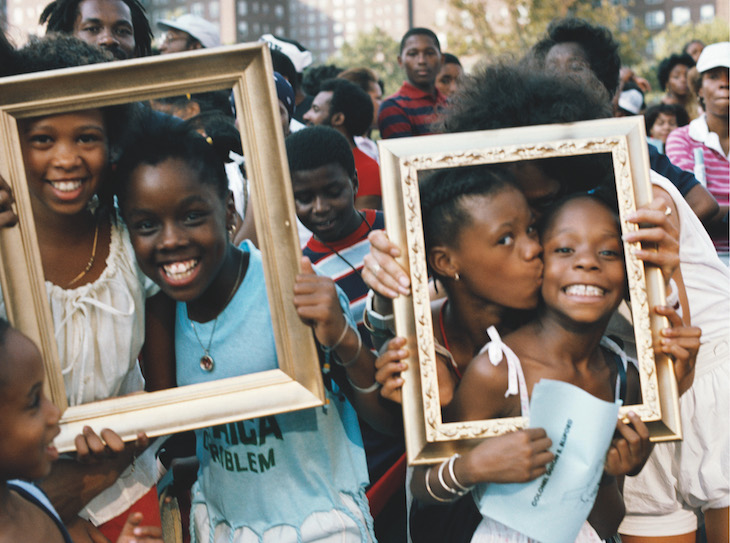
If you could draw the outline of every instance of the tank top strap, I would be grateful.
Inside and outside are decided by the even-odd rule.
[[[500,364],[502,360],[506,360],[508,371],[508,387],[505,393],[505,398],[514,395],[519,395],[521,407],[522,415],[529,418],[529,400],[526,383],[520,361],[516,354],[502,341],[500,336],[495,327],[491,326],[486,330],[490,340],[481,350],[479,354],[486,352],[492,365],[496,366]]]

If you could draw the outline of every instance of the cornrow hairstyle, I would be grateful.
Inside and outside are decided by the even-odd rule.
[[[645,125],[647,135],[650,134],[651,129],[658,118],[660,114],[670,115],[675,117],[678,127],[684,126],[689,124],[689,117],[685,108],[678,104],[665,104],[661,103],[650,107],[644,112]]]
[[[666,86],[668,81],[670,72],[678,65],[685,65],[688,69],[695,66],[695,62],[689,54],[685,53],[677,54],[675,53],[663,59],[659,64],[657,71],[657,77],[662,91],[666,91]]]
[[[329,103],[329,109],[330,117],[336,113],[343,113],[345,117],[345,128],[351,137],[360,136],[366,133],[370,127],[373,117],[373,104],[369,95],[352,82],[337,78],[324,81],[320,86],[320,92],[332,92],[332,97]]]
[[[353,155],[348,141],[340,132],[333,128],[319,125],[305,128],[289,135],[285,140],[290,173],[305,170],[313,170],[329,164],[339,164],[347,173],[350,178],[354,178],[356,173]]]
[[[79,5],[85,0],[54,0],[44,8],[39,20],[39,25],[47,25],[47,32],[59,32],[67,34],[73,33],[76,20],[79,15]],[[120,0],[129,7],[131,13],[135,44],[135,52],[137,57],[148,56],[152,53],[152,41],[153,33],[144,7],[139,0]]]
[[[361,67],[357,68],[351,68],[340,73],[337,77],[343,79],[347,80],[359,86],[364,92],[369,92],[372,84],[374,83],[379,85],[379,81],[377,75],[372,69],[365,67]]]
[[[415,27],[410,29],[404,34],[400,43],[400,54],[402,54],[407,40],[411,37],[415,35],[420,35],[425,36],[431,39],[439,52],[441,52],[441,48],[439,40],[435,33],[431,30],[427,28],[419,27]]]
[[[419,181],[419,190],[421,197],[421,209],[424,232],[425,251],[427,255],[434,246],[457,246],[461,229],[472,224],[471,214],[464,205],[465,201],[474,196],[489,196],[508,188],[519,190],[504,167],[479,165],[460,168],[437,169]],[[438,276],[431,270],[432,274]]]
[[[586,20],[574,17],[553,20],[548,26],[545,37],[536,43],[531,50],[531,53],[540,64],[544,65],[545,58],[552,47],[562,43],[575,42],[585,51],[592,71],[608,92],[612,98],[618,88],[620,67],[621,63],[618,51],[619,45],[608,28],[600,25],[593,25]]]
[[[175,159],[184,162],[196,176],[201,184],[211,186],[224,201],[228,195],[228,183],[223,157],[228,155],[226,149],[220,146],[211,138],[207,140],[188,124],[175,117],[146,108],[138,111],[130,123],[130,128],[125,136],[120,155],[116,163],[115,180],[116,192],[122,213],[124,215],[127,191],[132,173],[141,164],[155,166],[169,159]]]

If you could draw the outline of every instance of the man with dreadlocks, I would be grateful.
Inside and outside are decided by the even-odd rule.
[[[46,6],[40,17],[39,24],[47,24],[47,32],[57,32],[73,35],[86,42],[109,50],[118,59],[123,59],[146,56],[151,53],[151,45],[152,33],[145,10],[139,0],[55,0]]]

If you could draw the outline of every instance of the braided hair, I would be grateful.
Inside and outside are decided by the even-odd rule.
[[[39,19],[39,25],[47,25],[47,32],[59,32],[69,34],[73,34],[76,21],[79,15],[79,5],[85,0],[53,0],[44,9]],[[152,49],[151,45],[153,34],[144,6],[137,0],[120,0],[130,8],[135,42],[135,52],[137,57],[147,56],[151,55]]]
[[[441,245],[452,246],[458,245],[459,235],[462,229],[472,224],[472,216],[464,204],[472,196],[488,196],[510,187],[518,190],[510,175],[503,166],[474,166],[436,170],[419,182],[422,218],[424,226],[424,238],[426,255],[434,247]],[[433,270],[429,271],[437,276]]]

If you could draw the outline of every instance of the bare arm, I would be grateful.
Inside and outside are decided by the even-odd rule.
[[[720,206],[716,200],[708,190],[702,184],[697,184],[686,194],[685,199],[700,220],[707,228],[717,220],[721,219],[727,212],[727,206]],[[721,212],[724,207],[724,213]]]
[[[542,428],[531,428],[487,439],[454,461],[454,473],[458,481],[465,486],[488,482],[505,483],[530,481],[545,473],[547,464],[555,457],[549,450],[552,443]],[[506,362],[494,367],[485,353],[475,358],[469,365],[451,403],[446,410],[448,414],[445,419],[453,421],[489,419],[507,415],[504,393],[508,385]],[[428,503],[435,503],[439,501],[433,497],[432,493],[441,498],[453,498],[441,487],[436,468],[418,467],[414,473],[411,486],[415,498]],[[430,492],[426,486],[426,476],[429,482]]]
[[[297,276],[294,288],[294,304],[300,318],[308,325],[312,327],[317,341],[323,346],[331,350],[336,357],[335,362],[344,367],[348,383],[342,384],[358,414],[375,428],[384,433],[394,433],[401,423],[398,412],[385,405],[380,396],[380,388],[375,379],[375,355],[364,345],[357,329],[349,325],[340,305],[334,282],[329,278],[315,274],[308,258],[302,257],[302,272]]]
[[[50,475],[39,484],[49,498],[64,522],[71,522],[76,520],[78,512],[96,496],[114,483],[121,474],[132,462],[136,453],[149,445],[149,439],[143,434],[139,434],[136,443],[125,444],[115,432],[105,428],[98,436],[90,427],[85,427],[82,433],[75,438],[78,459],[61,459],[54,464]]]
[[[542,428],[531,428],[486,439],[471,450],[455,460],[453,466],[457,481],[467,488],[478,483],[513,483],[530,481],[544,474],[547,466],[555,457],[549,450],[552,443]],[[438,478],[438,466],[429,467],[419,466],[415,468],[411,484],[411,490],[415,498],[425,503],[437,503],[441,501],[450,501],[457,498],[444,489]],[[443,470],[442,476],[451,486],[455,486],[448,470]],[[428,477],[430,491],[426,486],[426,477]],[[441,499],[434,498],[434,494]]]

